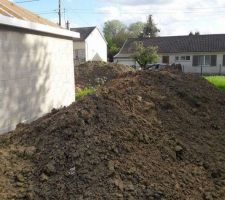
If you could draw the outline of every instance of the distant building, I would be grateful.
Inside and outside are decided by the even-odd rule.
[[[40,17],[31,12],[20,7],[7,0],[0,0],[0,134],[14,129],[18,123],[30,122],[49,112],[54,108],[58,108],[70,105],[75,99],[74,69],[73,60],[73,38],[79,38],[79,33],[72,32],[61,28],[56,24]]]
[[[215,34],[213,35],[203,35],[181,36],[158,37],[154,38],[131,38],[126,41],[123,46],[119,53],[114,57],[114,62],[115,62],[132,66],[137,64],[134,59],[131,58],[132,52],[132,45],[135,41],[141,43],[145,46],[158,46],[158,53],[160,57],[159,63],[177,64],[181,64],[185,73],[206,73],[210,74],[225,73],[225,34]]]
[[[75,65],[88,61],[103,61],[107,62],[107,42],[103,35],[97,27],[83,27],[79,28],[72,28],[69,30],[74,31],[80,33],[80,38],[75,38],[74,41],[74,61]]]

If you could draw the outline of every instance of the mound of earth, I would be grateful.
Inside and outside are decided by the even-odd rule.
[[[68,200],[97,199],[129,199],[178,200],[195,199],[200,200],[225,199],[225,93],[216,89],[198,76],[178,74],[166,71],[142,71],[134,73],[127,73],[108,83],[98,90],[96,94],[86,97],[66,108],[55,110],[51,113],[28,125],[20,124],[14,132],[1,136],[0,143],[0,199],[64,199]]]
[[[128,66],[114,63],[96,62],[87,62],[74,67],[75,68],[75,73],[76,87],[81,88],[90,87],[95,87],[101,85],[102,85],[107,81],[111,80],[126,72],[132,71],[136,71],[132,68]]]

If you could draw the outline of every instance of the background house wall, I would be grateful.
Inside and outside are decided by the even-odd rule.
[[[62,106],[67,106],[72,103],[75,99],[74,67],[73,66],[73,43],[72,39],[67,39],[28,33],[24,31],[19,31],[1,28],[0,31],[0,111],[0,134],[14,129],[18,123],[31,121],[39,117],[48,112],[53,108],[58,108]]]
[[[106,42],[97,28],[96,27],[86,39],[85,41],[86,53],[86,61],[103,61],[107,62],[107,44]]]
[[[174,64],[173,63],[177,64],[181,64],[183,68],[184,73],[201,73],[201,66],[193,66],[193,56],[196,55],[217,55],[217,65],[215,66],[202,66],[202,73],[216,74],[220,73],[225,74],[225,66],[223,66],[223,55],[225,55],[225,53],[211,52],[213,53],[207,52],[208,53],[202,52],[195,53],[195,52],[193,53],[185,53],[169,54],[170,60],[170,64]],[[176,61],[175,57],[177,56],[181,57],[182,56],[190,56],[190,61],[184,61],[180,60]],[[160,62],[162,62],[162,56],[164,55],[160,55],[161,59]]]
[[[85,41],[74,41],[73,44],[74,52],[73,50],[74,64],[77,65],[78,65],[86,61],[86,52],[85,45]]]
[[[193,66],[193,56],[196,55],[217,55],[217,65],[215,66],[203,66],[202,69],[202,73],[211,74],[217,74],[222,73],[220,74],[225,74],[225,66],[223,66],[223,55],[225,55],[225,52],[223,53],[214,52],[210,53],[211,52],[206,53],[202,52],[203,53],[199,52],[200,53],[185,53],[163,54],[159,54],[159,63],[163,63],[163,56],[169,56],[169,64],[173,64],[173,63],[182,65],[183,71],[185,73],[201,73],[201,66]],[[136,62],[131,58],[127,57],[128,58],[114,58],[114,62],[121,64],[132,66],[134,65],[138,66]],[[175,60],[176,56],[180,56],[178,57],[185,56],[190,56],[190,60],[189,61]]]
[[[131,58],[117,58],[113,60],[115,61],[113,62],[120,64],[131,66],[136,66],[137,64],[135,60]]]

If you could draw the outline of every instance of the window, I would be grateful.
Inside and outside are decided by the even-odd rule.
[[[193,66],[198,66],[199,64],[199,56],[193,56]]]
[[[212,55],[211,58],[211,66],[216,66],[217,64],[217,56],[216,55]]]
[[[185,56],[181,56],[181,60],[185,60],[187,58]]]
[[[166,64],[169,64],[169,56],[163,56],[162,58],[162,62]]]
[[[191,59],[191,57],[189,56],[179,56],[181,57],[177,56],[175,58],[176,61],[180,60],[179,59],[179,57],[181,61],[190,61]]]
[[[203,64],[209,66],[211,61],[209,60],[211,59],[209,55],[206,55],[205,58],[205,64],[203,60]]]
[[[225,55],[223,55],[223,66],[225,66]]]
[[[193,66],[216,66],[217,64],[217,55],[197,55],[193,56]]]
[[[205,64],[204,61],[204,56],[199,56],[199,65],[204,65]]]
[[[186,56],[186,60],[188,61],[192,60],[190,58],[190,56]]]

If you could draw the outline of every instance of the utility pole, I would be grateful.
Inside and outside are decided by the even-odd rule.
[[[61,0],[59,0],[59,13],[58,11],[59,19],[59,26],[61,26]]]

